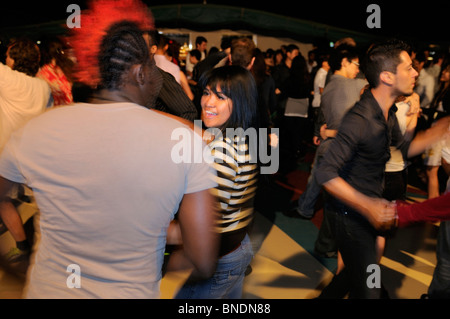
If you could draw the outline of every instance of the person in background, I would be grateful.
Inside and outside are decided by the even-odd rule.
[[[55,38],[47,41],[44,41],[41,47],[41,67],[37,75],[37,77],[41,78],[48,83],[52,91],[52,95],[55,106],[67,105],[73,103],[72,85],[73,85],[72,77],[74,62],[69,58],[67,49],[63,42],[59,39]]]
[[[417,84],[415,88],[415,92],[419,95],[421,103],[421,108],[428,109],[433,98],[435,90],[435,80],[432,75],[429,74],[425,68],[425,65],[428,61],[425,53],[422,51],[417,53],[415,59],[413,60],[414,66],[418,71],[419,75],[417,80]]]
[[[29,39],[23,38],[17,40],[9,45],[6,54],[6,65],[0,63],[0,154],[1,154],[12,133],[23,126],[31,119],[42,113],[52,105],[51,92],[49,85],[43,80],[35,76],[39,69],[40,54],[38,46]],[[20,272],[27,271],[29,255],[31,251],[30,242],[33,238],[27,238],[21,217],[15,206],[14,202],[22,191],[28,196],[32,195],[31,190],[23,185],[16,185],[0,202],[0,218],[6,229],[8,229],[16,243],[16,247],[12,247],[5,257],[10,262],[16,265]]]
[[[207,56],[207,40],[205,37],[201,36],[197,36],[195,42],[195,49],[199,51],[200,51],[201,55],[199,62],[200,61],[204,60]],[[190,60],[190,54],[188,54],[186,61],[186,75],[189,79],[193,77],[194,66]]]
[[[155,104],[154,109],[170,114],[174,115],[193,122],[195,120],[199,118],[199,114],[193,101],[188,97],[182,87],[171,74],[159,68],[158,69],[163,79],[163,84]],[[150,54],[153,55],[157,52],[157,39],[158,35],[156,30],[149,30],[144,33],[144,38],[148,44]]]
[[[429,116],[428,122],[432,125],[437,120],[450,114],[450,65],[448,65],[443,68],[440,78],[439,77],[440,83],[438,90],[434,96],[429,108],[427,109]],[[428,198],[438,197],[440,194],[440,190],[439,169],[442,163],[442,151],[444,146],[442,142],[438,142],[427,149],[423,157],[423,162],[426,168],[427,182]]]

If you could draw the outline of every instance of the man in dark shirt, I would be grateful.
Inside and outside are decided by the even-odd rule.
[[[382,229],[386,223],[390,223],[395,213],[390,204],[381,198],[383,188],[384,170],[386,162],[390,158],[389,146],[393,145],[400,149],[405,158],[420,154],[427,146],[443,137],[448,131],[449,121],[448,117],[431,129],[417,136],[410,144],[403,140],[395,114],[394,102],[399,95],[412,95],[417,73],[413,68],[408,46],[399,40],[373,46],[367,53],[365,58],[364,71],[371,88],[364,93],[359,102],[345,115],[336,137],[331,143],[323,159],[318,165],[316,179],[332,196],[328,204],[336,214],[336,237],[338,248],[342,256],[350,286],[350,298],[380,298],[380,285],[368,284],[369,277],[373,272],[372,267],[378,263],[375,240],[378,234],[378,229]]]
[[[199,119],[199,113],[194,103],[186,94],[181,86],[171,74],[159,68],[158,69],[163,79],[163,83],[154,107],[156,110],[175,115],[193,122],[194,120]],[[157,30],[152,30],[144,33],[144,37],[149,47],[150,54],[155,54],[157,47]]]

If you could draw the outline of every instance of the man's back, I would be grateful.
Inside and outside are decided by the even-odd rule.
[[[80,104],[52,110],[31,121],[13,137],[12,142],[5,149],[8,157],[21,162],[21,171],[16,171],[9,166],[0,168],[4,172],[9,170],[9,174],[1,174],[6,178],[19,183],[21,178],[34,190],[37,203],[41,211],[40,224],[41,241],[34,260],[26,297],[63,298],[81,297],[120,298],[158,298],[167,228],[175,213],[184,194],[209,188],[215,185],[210,178],[211,169],[206,163],[194,164],[177,163],[172,158],[172,151],[179,141],[171,139],[172,133],[181,124],[133,103],[115,103],[110,104]],[[81,272],[81,289],[70,289],[65,285],[69,274],[65,268],[72,264],[79,265]],[[184,146],[190,147],[194,138],[200,138],[191,134],[189,139],[182,140]],[[15,139],[21,139],[20,145],[15,143]]]
[[[339,75],[332,75],[330,82],[325,87],[321,99],[321,106],[328,129],[337,130],[341,123],[342,119],[345,114],[360,98],[361,89],[368,83],[364,80],[358,79],[352,79]]]

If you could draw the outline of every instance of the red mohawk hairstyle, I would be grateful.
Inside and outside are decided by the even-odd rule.
[[[139,0],[91,0],[89,8],[81,13],[81,28],[73,28],[70,40],[70,44],[74,50],[75,56],[77,60],[75,75],[76,80],[84,84],[94,87],[98,85],[100,81],[100,76],[98,64],[98,58],[101,42],[107,31],[113,24],[122,21],[128,21],[136,23],[143,31],[154,30],[154,21],[151,12],[146,5]]]

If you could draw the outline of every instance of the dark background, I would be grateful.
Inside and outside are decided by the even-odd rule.
[[[262,1],[208,0],[207,4],[215,4],[242,7],[264,11],[325,24],[371,34],[400,37],[404,36],[431,43],[439,41],[450,43],[449,25],[450,11],[445,1],[397,1],[373,0],[347,1],[343,0],[329,1],[314,0],[290,1],[282,0]],[[36,24],[66,19],[70,14],[66,12],[67,6],[72,3],[80,5],[82,9],[86,8],[86,0],[70,0],[25,2],[10,0],[1,4],[0,15],[0,28]],[[367,8],[370,3],[378,4],[381,9],[381,29],[369,29],[366,23],[367,17],[371,14],[366,12]],[[155,6],[182,3],[203,4],[203,0],[191,1],[144,1],[148,6]]]

